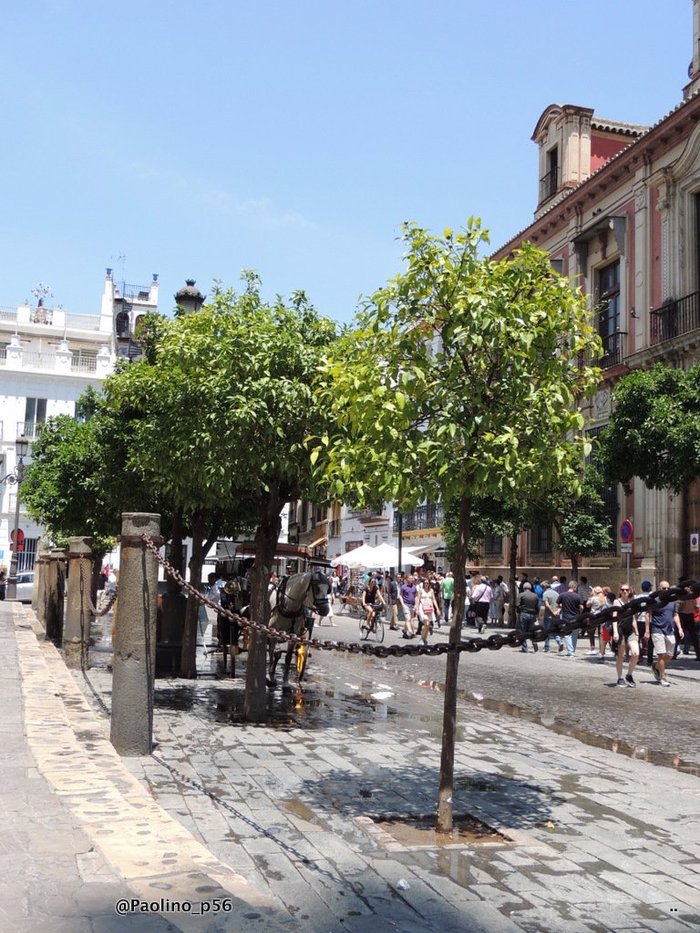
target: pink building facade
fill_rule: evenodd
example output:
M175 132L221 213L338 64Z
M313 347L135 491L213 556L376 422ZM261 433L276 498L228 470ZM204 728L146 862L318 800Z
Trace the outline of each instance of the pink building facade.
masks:
M693 59L682 101L650 128L601 118L591 108L572 105L550 105L539 118L532 137L539 148L539 180L534 220L495 253L495 259L507 256L524 241L531 241L547 251L556 269L582 287L591 300L591 309L603 346L603 381L587 412L593 436L605 426L611 414L611 392L617 380L633 370L658 363L685 368L700 361L700 15L698 0L693 1ZM626 574L627 553L621 553L617 532L622 521L630 518L635 528L630 570L633 582L700 574L700 554L692 548L691 536L700 532L700 481L694 484L682 495L648 489L636 479L631 497L621 489L609 490L606 505L617 545L589 562L589 577L614 582ZM549 541L551 553L546 555L547 535L538 529L523 535L518 564L536 569L557 565L556 542ZM495 552L486 563L501 563Z

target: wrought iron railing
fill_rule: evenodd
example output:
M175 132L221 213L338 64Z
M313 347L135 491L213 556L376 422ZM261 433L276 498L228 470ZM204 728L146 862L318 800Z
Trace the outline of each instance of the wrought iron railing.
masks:
M539 183L540 203L548 199L554 195L558 189L559 175L559 170L557 166L541 178Z
M624 343L624 339L627 335L626 332L616 331L615 333L601 337L603 351L601 356L591 360L591 365L599 367L604 370L623 362L625 357Z
M428 504L419 507L412 512L402 514L402 531L408 531L421 530L442 527L444 519L444 512L442 504ZM393 528L394 532L398 532L398 514L394 514L394 519Z
M16 436L19 437L23 436L30 440L34 440L40 433L44 426L44 422L23 421L25 422L17 422L17 429Z
M696 291L678 300L667 299L660 308L653 309L650 313L650 344L655 345L671 339L691 332L700 329L700 291Z

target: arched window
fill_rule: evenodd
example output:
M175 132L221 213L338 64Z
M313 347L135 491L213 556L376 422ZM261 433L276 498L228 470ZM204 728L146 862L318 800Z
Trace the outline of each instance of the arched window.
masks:
M116 315L115 324L117 337L124 338L128 338L130 335L130 325L129 314L125 311L121 311Z

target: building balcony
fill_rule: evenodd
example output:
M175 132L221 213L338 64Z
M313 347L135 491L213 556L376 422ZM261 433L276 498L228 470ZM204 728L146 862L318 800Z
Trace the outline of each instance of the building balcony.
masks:
M604 370L608 369L621 364L625 361L625 339L627 336L626 332L618 331L610 335L601 337L603 348L603 352L601 356L590 360L590 365L599 367Z
M16 427L16 437L20 438L23 436L32 441L36 439L44 426L44 422L24 421L26 422L17 422Z
M100 315L69 312L59 308L33 307L25 305L14 309L10 308L0 308L0 324L9 324L13 329L27 325L32 325L31 332L41 333L41 330L33 330L33 326L43 327L52 332L68 330L73 331L81 331L96 334L105 332L105 324Z
M19 347L19 352L13 347L0 347L0 366L17 371L22 370L37 370L88 376L99 372L104 377L111 371L112 365L111 358L108 352L98 355L86 355L74 354L67 350L62 353L29 351Z
M539 203L541 204L556 194L559 184L559 167L553 169L541 178L539 182Z
M689 334L700 330L700 291L696 291L680 299L667 299L661 307L650 311L650 345L657 345L677 337Z
M441 528L444 520L444 510L442 504L427 504L419 507L412 512L402 514L402 528L403 532L424 530L428 529ZM393 529L395 533L399 531L399 518L398 513L394 513L394 518Z
M368 519L381 517L383 513L382 509L361 508L357 509L353 509L349 510L349 515L354 518L363 519Z

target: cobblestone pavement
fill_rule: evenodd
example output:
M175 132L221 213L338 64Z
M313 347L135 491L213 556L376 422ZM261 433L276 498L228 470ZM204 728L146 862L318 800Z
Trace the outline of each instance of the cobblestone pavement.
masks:
M4 933L78 933L138 930L165 931L175 929L160 916L154 916L144 923L141 918L115 916L114 905L119 899L132 896L129 887L105 858L48 780L40 773L26 737L26 728L32 724L22 696L21 664L17 638L36 645L36 640L27 620L28 613L17 605L0 601L0 692L3 708L0 724L0 811L2 818L0 833L0 930ZM41 717L50 729L53 723L50 713Z
M233 887L257 903L256 922L241 926L243 912L196 927L213 930L264 929L319 931L691 930L700 927L700 783L694 774L654 764L554 731L557 723L572 715L572 696L592 695L592 706L606 706L615 723L653 710L659 722L678 705L697 718L697 680L692 669L668 691L641 683L636 690L609 689L612 667L506 650L462 656L462 688L456 756L455 811L476 817L502 835L460 836L440 845L429 827L437 792L442 700L439 689L445 659L370 659L314 651L304 687L272 693L266 725L247 725L240 720L244 661L236 678L215 679L218 655L202 658L203 677L197 682L157 680L154 734L158 743L154 756L114 761L108 754L108 720L101 707L110 703L111 677L103 663L89 673L90 688L79 673L61 675L56 649L28 640L29 632L18 631L24 692L40 691L37 683L27 685L24 657L48 659L49 695L59 691L80 713L72 767L75 772L81 745L85 760L126 795L128 804L142 806L142 857L150 860L149 884L156 889L160 871L174 897L198 846L202 849L199 871L226 891ZM73 820L115 872L132 884L137 876L122 873L138 842L125 824L122 847L99 834L106 826L118 837L111 799L101 820L102 797L96 797L91 812L72 806ZM314 634L346 638L357 630L357 621L340 619L337 626ZM501 683L519 700L502 711L495 708ZM176 928L189 929L186 918L167 915ZM35 757L38 736L27 727ZM124 810L122 824L137 817ZM89 701L73 697L81 687Z
M569 694L557 700L563 683L579 697L588 691L594 706L613 702L607 718L621 719L659 703L697 704L697 682L692 672L670 692L643 683L635 690L610 689L612 667L509 651L462 656L464 694L471 700L460 704L456 768L455 812L474 815L507 838L455 839L441 846L429 828L436 798L442 714L440 676L420 676L427 660L440 675L445 659L371 659L314 651L307 684L272 694L267 725L255 726L241 722L244 660L235 680L157 681L155 728L158 747L153 758L128 760L134 774L149 786L157 802L256 888L265 891L308 930L686 930L700 927L700 784L696 776L625 755L553 731L527 717L504 716L479 697L475 678L488 684L495 674L513 690L535 677L547 700L544 709L571 716ZM340 618L334 630L318 629L316 636L350 638L357 629L357 621ZM109 674L97 671L91 677L109 702ZM201 665L214 675L220 662L210 655Z

